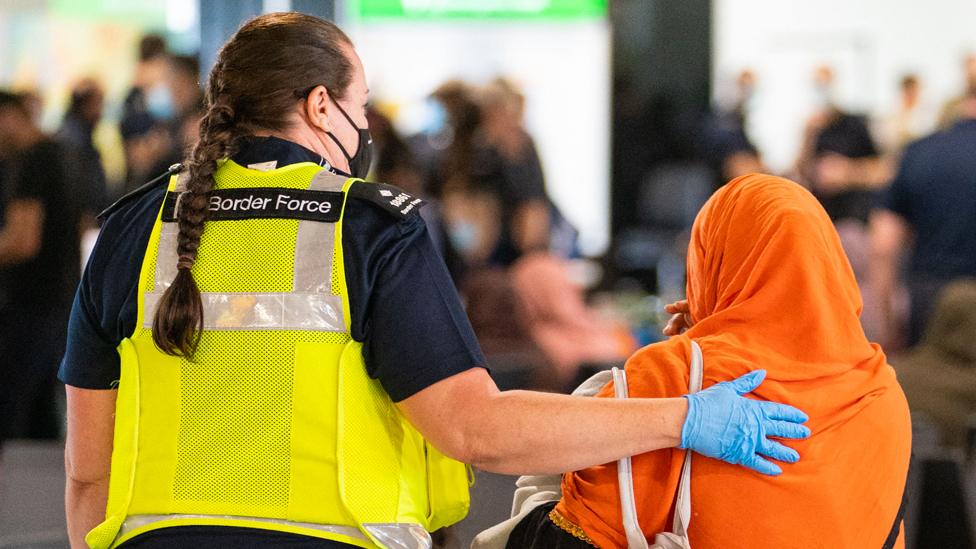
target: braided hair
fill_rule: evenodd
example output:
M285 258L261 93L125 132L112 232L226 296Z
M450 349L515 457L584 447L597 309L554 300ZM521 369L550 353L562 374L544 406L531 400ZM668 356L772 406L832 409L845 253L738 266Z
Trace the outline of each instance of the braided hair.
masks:
M192 273L208 214L208 194L214 189L218 161L234 154L240 138L258 131L282 131L288 129L290 118L299 102L316 86L325 86L334 97L342 99L352 77L352 64L342 47L352 47L349 38L334 24L311 16L295 13L273 13L257 17L245 23L221 50L208 79L206 94L206 111L201 121L199 138L185 164L188 169L185 193L181 199L178 214L177 275L161 298L153 320L152 334L156 346L166 354L191 358L198 347L204 323L204 311L201 293Z

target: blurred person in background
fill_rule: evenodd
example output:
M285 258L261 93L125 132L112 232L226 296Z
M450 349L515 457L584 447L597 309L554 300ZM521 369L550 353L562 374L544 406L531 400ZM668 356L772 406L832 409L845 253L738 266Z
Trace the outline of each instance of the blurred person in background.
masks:
M491 374L500 389L546 389L552 391L562 391L565 387L551 376L555 368L548 355L536 342L522 304L515 287L513 276L509 270L495 267L478 270L467 276L459 290L465 301L465 310L488 362L491 366Z
M442 198L445 192L471 187L477 133L481 125L482 115L472 87L461 80L450 80L440 85L428 97L433 119L430 128L410 139L409 142L426 172L427 193L436 198Z
M572 279L566 259L541 251L524 255L515 262L510 269L513 287L517 301L517 314L537 347L543 351L551 368L536 372L537 388L561 392L570 392L578 384L581 371L606 369L615 365L619 366L637 347L626 327L601 316L586 304L583 289Z
M869 280L879 318L886 320L879 342L890 345L904 342L911 346L919 341L931 309L943 288L952 280L976 276L976 140L976 87L958 105L958 119L951 127L908 145L903 153L897 173L889 188L881 194L880 206L873 211L870 224L871 242L871 263ZM907 334L902 331L897 315L892 314L893 295L902 282L907 286L910 298L910 309ZM906 250L910 250L904 281L901 276L903 255Z
M367 110L367 117L373 142L374 159L371 174L371 180L382 182L397 182L398 186L410 194L426 200L428 205L419 212L425 220L435 247L441 254L451 273L463 271L461 264L462 260L453 247L449 245L442 218L440 201L428 195L424 178L424 172L413 151L405 140L399 133L390 119L371 105Z
M130 115L122 120L119 127L123 145L126 167L126 178L124 184L124 192L130 192L161 173L160 169L166 160L171 160L174 148L173 136L166 126L160 124L147 112Z
M452 278L461 285L467 275L489 266L501 235L501 203L498 195L479 162L478 134L482 125L482 111L477 101L476 91L468 84L459 80L451 80L438 87L430 96L435 106L443 112L444 125L433 133L419 135L411 140L419 157L427 161L427 194L439 202L447 238L446 247L450 248L445 257L457 256L461 260L447 262Z
M15 92L20 96L22 101L30 115L31 119L36 126L40 127L42 122L43 113L45 106L44 98L40 90L33 88L29 88Z
M816 110L806 123L801 151L796 163L796 168L801 180L807 183L814 194L820 200L831 219L836 222L846 219L852 219L863 224L867 222L873 199L875 189L888 182L888 174L864 117L847 112L838 106L834 94L834 72L829 66L820 66L815 69L812 82L818 105Z
M200 81L200 66L198 58L192 55L174 55L169 57L170 73L169 81L172 97L174 110L173 117L176 121L181 122L189 116L199 112L204 107L204 96Z
M367 109L367 117L373 142L374 158L371 171L371 179L378 181L397 181L400 188L415 196L423 196L427 193L424 184L424 177L420 165L413 152L396 129L391 119L371 105Z
M967 98L976 88L976 52L965 56L962 63L963 89L961 93L945 102L940 113L939 120L939 129L947 129L953 126L958 119L968 116L965 111L967 110L964 104L967 100Z
M934 115L923 100L921 82L918 76L914 74L906 74L899 80L899 93L898 104L892 113L880 121L879 131L881 144L885 154L896 159L907 144L932 132L935 126Z
M55 137L63 147L68 156L68 164L72 170L72 178L82 217L83 230L97 227L96 217L108 204L108 194L105 171L100 153L94 144L93 135L95 129L101 119L104 105L104 90L94 79L84 78L72 90L68 107L60 128Z
M171 82L173 70L165 38L151 33L140 40L138 48L138 61L135 69L132 86L124 99L120 121L120 129L126 161L126 173L123 189L123 194L136 188L152 177L165 170L178 155L181 145L175 138L176 133L168 122L177 114Z
M943 445L955 448L966 448L972 441L967 440L970 419L976 414L976 306L976 279L963 279L948 284L939 297L930 317L923 337L919 344L908 352L892 360L900 383L904 389L913 414L923 414L937 426Z
M154 167L149 170L148 178L167 171L168 167L181 161L186 155L195 141L199 131L199 123L203 113L203 92L199 82L199 61L195 56L172 55L167 57L167 69L166 76L163 80L172 102L172 111L168 117L161 112L152 115L157 125L168 129L170 141L170 150L158 159Z
M716 174L716 188L730 180L743 175L765 171L759 151L748 136L747 126L756 87L756 76L752 70L744 69L736 76L734 88L724 94L713 107L712 112L705 120L703 147L702 154Z
M513 83L503 78L497 78L479 90L478 99L482 114L477 170L497 195L500 208L500 238L490 262L502 266L509 266L525 253L547 250L550 244L550 235L553 218L553 207L546 192L543 170L534 142L524 127L525 97Z
M5 436L53 439L60 436L61 422L56 413L56 374L66 335L67 319L73 292L79 280L79 215L63 148L45 135L35 123L21 96L0 90L0 153L5 159L4 179L0 185L0 210L3 220L0 230L0 369L5 405L0 414Z
M151 34L145 36L140 40L138 48L138 58L131 87L124 99L121 120L123 124L130 116L148 113L157 119L167 119L173 115L173 101L172 94L167 82L170 70L166 41L162 36Z

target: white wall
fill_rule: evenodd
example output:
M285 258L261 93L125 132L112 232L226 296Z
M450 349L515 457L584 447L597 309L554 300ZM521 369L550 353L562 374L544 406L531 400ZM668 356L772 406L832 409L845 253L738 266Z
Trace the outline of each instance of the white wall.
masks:
M550 196L581 233L581 247L588 256L603 253L609 242L609 157L610 35L606 21L540 22L480 22L476 21L359 23L352 21L342 24L348 30L365 65L373 97L379 101L396 103L400 107L399 128L409 133L417 130L415 116L429 93L448 78L460 77L480 84L498 75L506 75L522 85L527 98L527 125L539 148Z
M843 105L876 115L891 111L895 103L898 79L906 72L915 72L921 76L925 100L937 107L944 100L960 91L962 83L962 57L969 52L976 52L976 36L972 23L976 18L976 0L821 0L817 2L797 2L777 0L714 0L714 81L720 86L743 67L752 67L758 75L756 107L750 131L772 168L782 171L794 160L805 118L813 107L810 78L813 67L826 61L835 67L838 98Z

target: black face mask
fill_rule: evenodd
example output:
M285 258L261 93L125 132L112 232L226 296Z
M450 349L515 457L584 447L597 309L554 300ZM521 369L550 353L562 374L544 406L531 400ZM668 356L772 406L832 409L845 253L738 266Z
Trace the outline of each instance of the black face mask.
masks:
M372 140L368 129L357 127L351 118L341 106L336 102L334 102L342 114L354 129L356 129L358 134L358 145L354 155L350 155L342 144L332 132L327 132L327 134L336 144L346 159L348 163L351 176L355 178L365 178L369 171L371 159L371 146Z

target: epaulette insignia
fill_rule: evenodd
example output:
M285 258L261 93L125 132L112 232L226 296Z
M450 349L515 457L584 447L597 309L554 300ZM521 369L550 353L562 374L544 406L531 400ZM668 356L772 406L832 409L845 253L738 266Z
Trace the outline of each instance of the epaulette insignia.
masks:
M425 201L410 194L394 186L380 183L358 181L349 187L347 192L349 196L366 200L378 206L394 217L401 219L418 214Z

